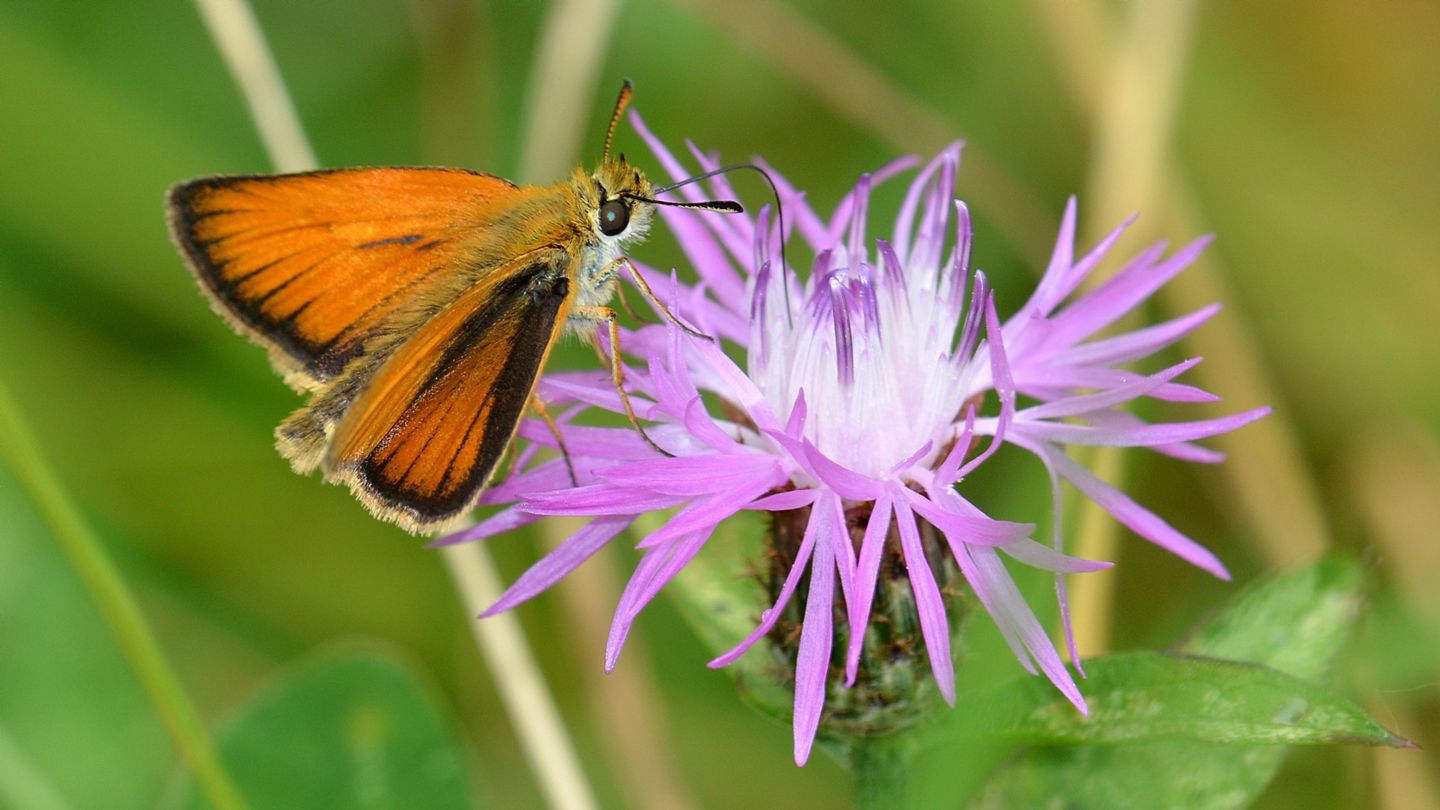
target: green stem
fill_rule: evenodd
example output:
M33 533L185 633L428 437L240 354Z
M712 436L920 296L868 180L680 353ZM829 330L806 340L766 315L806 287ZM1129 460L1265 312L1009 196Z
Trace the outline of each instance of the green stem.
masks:
M888 737L858 738L850 745L850 765L854 786L854 799L857 810L892 810L909 807L909 769L912 749L902 741Z
M97 537L76 508L53 471L46 464L39 448L6 386L0 380L0 457L12 470L21 487L46 522L93 599L173 739L180 754L211 804L221 810L242 810L246 806L211 745L195 709L166 658L130 591Z

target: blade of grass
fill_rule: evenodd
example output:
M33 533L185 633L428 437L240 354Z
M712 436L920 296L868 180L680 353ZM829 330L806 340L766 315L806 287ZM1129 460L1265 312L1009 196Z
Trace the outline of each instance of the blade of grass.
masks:
M471 619L470 624L479 649L488 667L550 806L564 810L589 810L597 804L561 718L517 621L511 613L504 613L483 620ZM503 591L493 563L481 542L441 548L440 552L472 617L494 604Z
M66 554L96 604L170 734L182 758L212 805L223 810L239 810L247 806L217 755L194 706L124 580L97 537L48 465L7 387L0 380L0 458L7 463Z
M196 6L244 97L272 162L280 171L300 171L315 168L318 164L258 22L248 3L243 0L195 0Z
M525 101L526 117L523 130L519 182L548 182L573 166L583 134L580 124L585 121L596 91L596 79L604 74L598 69L609 46L618 8L616 0L591 0L587 2L556 3L552 5L544 23L532 65L530 81Z
M1144 210L1155 196L1158 179L1165 166L1176 102L1182 85L1194 10L1193 1L1176 0L1164 3L1138 3L1129 7L1120 47L1111 66L1101 106L1096 108L1088 198L1097 215L1087 218L1092 236L1102 233L1137 208ZM1085 657L1101 654L1109 648L1115 575L1077 577L1071 590L1077 650ZM1085 559L1117 560L1119 525L1097 504L1087 499L1082 502L1074 553ZM1125 455L1117 448L1101 448L1092 455L1089 466L1103 479L1118 483L1125 475ZM1103 280L1103 276L1092 275L1085 281L1090 289Z
M26 757L4 728L0 726L0 803L6 806L34 810L69 810L70 806L55 788L47 782Z
M1203 328L1184 338L1188 353L1209 360L1193 372L1200 386L1220 392L1239 408L1268 403L1276 410L1238 437L1228 434L1215 438L1215 445L1230 458L1220 471L1228 498L1239 506L1239 519L1273 566L1287 569L1317 558L1331 544L1315 481L1305 468L1294 427L1264 361L1254 347L1258 344L1243 317L1235 309L1225 269L1212 250L1201 256L1190 269L1157 293L1167 309L1176 313L1193 311L1216 301L1226 301L1227 309ZM1101 4L1088 0L1032 0L1037 18L1043 24L1075 107L1092 120L1100 116L1104 54L1109 52L1115 34ZM1188 235L1207 231L1182 170L1166 160L1156 185L1158 207L1167 227Z

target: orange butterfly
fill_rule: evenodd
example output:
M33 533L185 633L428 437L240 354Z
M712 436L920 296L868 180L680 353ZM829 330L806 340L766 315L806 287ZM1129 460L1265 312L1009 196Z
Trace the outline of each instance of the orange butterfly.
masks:
M207 177L178 184L167 195L170 231L214 308L239 332L268 350L272 364L291 387L311 395L276 431L278 449L300 474L320 469L328 482L344 482L374 515L416 533L435 532L454 523L472 508L502 456L528 403L546 416L533 391L549 352L567 326L608 324L612 378L634 426L643 434L622 385L616 312L607 305L623 264L658 311L671 317L622 253L627 244L644 236L656 203L738 213L735 202L672 203L653 199L676 186L657 189L626 158L609 156L614 130L632 92L627 80L611 117L601 163L592 174L578 167L568 179L549 186L518 186L493 175L443 168L360 168L273 175Z

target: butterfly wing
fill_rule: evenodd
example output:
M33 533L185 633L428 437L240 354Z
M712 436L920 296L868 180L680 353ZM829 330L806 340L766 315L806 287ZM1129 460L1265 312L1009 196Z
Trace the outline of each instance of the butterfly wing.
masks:
M498 267L426 322L385 360L335 429L322 467L330 480L343 480L374 513L416 533L439 530L472 507L514 433L551 346L562 330L572 301L566 252L542 248Z
M168 194L170 231L217 311L242 333L267 348L277 370L297 389L314 389L336 376L363 348L365 341L415 294L456 265L466 240L521 189L493 175L450 169L371 168L316 171L290 175L209 177L178 184Z

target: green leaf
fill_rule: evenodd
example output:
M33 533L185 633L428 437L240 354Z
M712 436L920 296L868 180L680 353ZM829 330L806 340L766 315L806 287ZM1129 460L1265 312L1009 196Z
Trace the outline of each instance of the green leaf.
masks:
M1042 748L1028 752L1008 767L968 806L969 810L997 810L1001 808L1057 806L1073 810L1105 810L1132 807L1162 807L1192 810L1219 810L1246 807L1259 791L1251 787L1258 776L1268 781L1275 752L1283 751L1282 747L1233 746L1187 742L1158 742L1137 746Z
M1285 744L1237 745L1242 742L1308 743L1339 742L1403 745L1410 743L1385 731L1354 705L1310 683L1322 675L1351 636L1363 600L1364 574L1354 562L1336 557L1260 582L1236 598L1229 607L1200 626L1179 649L1184 653L1246 658L1251 664L1207 662L1203 679L1214 679L1190 698L1186 711L1196 712L1183 727L1193 739L1097 746L1046 746L1028 750L995 776L970 806L977 808L1031 806L1060 801L1069 809L1135 806L1174 807L1218 810L1249 806L1272 779L1287 751ZM1112 661L1138 657L1119 656L1087 663L1091 678L1081 686L1094 705L1097 722L1117 698L1107 697L1096 681L1111 674ZM1269 724L1243 726L1238 720L1264 718L1269 710ZM1122 739L1121 730L1106 732L1111 739ZM1211 700L1202 696L1206 687L1214 691Z
M391 656L369 651L326 654L307 661L277 676L218 733L220 751L251 807L320 808L471 808L459 747L451 728L415 675ZM204 808L186 780L168 807Z
M1089 662L1083 688L1091 713L1084 717L1046 680L1028 676L1000 688L969 694L956 705L956 713L967 718L966 728L977 737L998 736L1039 743L1112 743L1183 738L1202 742L1240 744L1356 742L1377 745L1401 745L1405 743L1376 723L1358 705L1323 688L1263 666L1188 656L1144 652L1104 657Z
M1365 599L1364 576L1360 567L1345 557L1329 557L1307 567L1258 583L1239 595L1229 607L1196 629L1177 649L1186 653L1262 664L1304 679L1318 679L1324 676L1349 637Z

